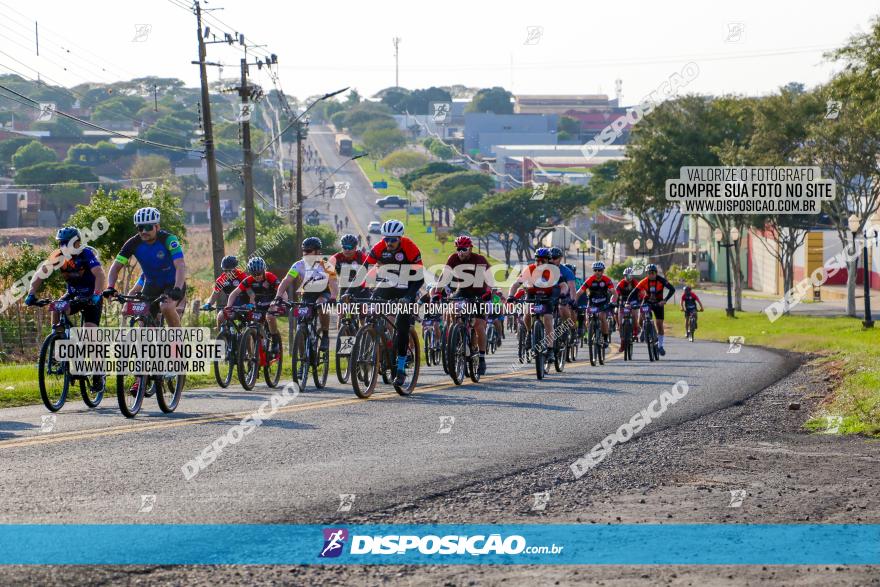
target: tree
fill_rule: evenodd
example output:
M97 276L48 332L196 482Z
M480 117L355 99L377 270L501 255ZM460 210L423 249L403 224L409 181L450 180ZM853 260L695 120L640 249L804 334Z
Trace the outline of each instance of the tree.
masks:
M397 150L387 156L378 163L383 168L397 171L408 170L412 170L421 167L427 163L427 157L421 153L409 150Z
M58 162L44 162L25 168L16 170L15 179L16 184L23 185L40 185L61 183L71 181L83 183L97 183L98 179L87 167Z
M136 159L129 172L131 178L136 180L149 179L172 176L172 170L170 162L167 158L157 155L146 155Z
M372 159L377 160L382 158L390 153L406 144L406 138L398 129L381 129L379 130L371 130L364 133L363 137L363 144Z
M51 137L56 138L78 138L83 136L81 124L70 119L56 114L51 121L45 122L36 122L31 125L31 130L49 131ZM61 109L60 104L57 108Z
M81 143L73 145L69 148L65 161L67 163L90 166L102 165L115 160L124 155L124 151L109 141L101 141L94 145L86 143Z
M131 121L137 112L146 105L146 100L139 96L132 96L118 95L110 99L102 102L93 109L91 119L97 121Z
M41 208L50 209L55 213L57 224L61 227L64 213L73 209L76 204L83 203L85 196L85 191L81 185L76 182L65 182L58 185L50 186L41 190Z
M91 227L101 216L108 220L108 231L88 244L98 250L102 259L113 259L126 241L136 233L133 221L134 214L138 209L147 205L155 207L161 211L161 228L175 234L185 243L186 229L184 225L184 214L178 197L172 195L163 186L155 191L153 198L145 202L139 190L130 188L107 192L99 190L92 194L88 203L79 205L75 213L69 218L68 223L78 227Z
M296 228L289 225L283 224L265 232L258 232L256 244L270 271L276 272L280 275L287 272L292 263L291 253L299 244L296 239ZM322 254L327 255L334 253L337 249L336 245L337 235L334 229L325 225L319 225L315 226L305 225L303 229L304 238L317 237L322 241ZM241 243L239 253L240 259L245 259L246 255L243 249L245 243Z
M567 135L577 138L580 133L581 124L579 120L568 116L561 116L558 123L557 130L558 133L567 133Z
M431 162L424 166L408 173L400 177L401 182L408 191L414 189L414 182L426 176L439 174L460 172L462 168L443 162Z
M8 167L12 162L12 157L18 150L20 148L30 143L34 139L28 138L14 138L3 141L0 141L0 168Z
M345 106L349 108L358 104L361 102L361 97L356 89L352 89L346 97Z
M434 140L429 148L430 153L440 159L445 160L451 159L456 155L455 150L451 147L438 140Z
M618 244L630 242L639 235L638 231L630 228L626 228L623 224L615 222L602 222L593 225L593 231L598 237L602 239L611 250L610 264L614 264L615 260L615 252Z
M43 145L38 141L33 141L19 148L12 157L12 163L16 169L21 169L45 162L54 162L58 160L55 151Z
M512 93L500 87L495 87L488 89L480 89L466 108L466 112L473 112L482 113L491 112L497 114L513 114Z

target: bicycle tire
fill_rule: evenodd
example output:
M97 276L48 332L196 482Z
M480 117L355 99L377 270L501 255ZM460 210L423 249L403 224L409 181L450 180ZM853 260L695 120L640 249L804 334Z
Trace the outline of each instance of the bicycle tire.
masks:
M170 413L174 412L179 404L185 384L186 374L178 374L172 378L158 377L156 396L158 404L163 413ZM168 397L166 399L166 389Z
M521 364L527 364L527 355L528 351L526 334L525 329L521 328L517 331L518 345L518 359Z
M237 371L239 382L245 390L253 390L259 373L259 336L255 328L249 327L242 332L239 342L239 346L237 355L238 363Z
M554 342L554 359L553 357L554 368L557 373L563 372L564 370L567 357L567 334L562 334L557 336Z
M313 359L311 368L313 381L317 389L323 389L326 385L329 374L329 349L323 352L320 348L318 339L312 350L313 354Z
M132 380L132 384L136 381L138 384L138 390L136 394L132 396L129 392L131 385L128 385L125 375L117 375L117 397L120 410L127 418L134 418L139 412L142 407L146 389L149 382L149 377L144 375L137 376L133 376ZM133 398L133 402L129 403L129 397Z
M235 342L232 336L227 332L220 332L217 337L218 341L223 341L225 345L225 356L223 361L215 361L213 364L213 369L216 382L222 388L227 388L230 384L236 368L236 355ZM221 364L226 366L221 368Z
M92 393L91 382L86 379L79 379L80 393L84 403L90 408L95 408L99 406L103 398L106 391L106 375L103 375L104 383L100 390Z
M469 358L467 366L467 373L472 382L478 383L480 379L479 368L479 350L477 345L475 333L474 336L470 338L470 347Z
M306 328L297 328L290 350L291 362L291 374L292 378L300 387L300 391L305 391L309 373L309 355L308 342L306 338Z
M403 386L394 385L395 391L402 396L408 396L412 394L418 382L420 370L420 357L419 338L413 330L410 330L409 337L409 343L407 349L407 367L412 369Z
M546 366L545 361L546 350L543 350L541 346L545 337L543 322L540 315L533 318L531 342L531 347L532 356L535 362L536 376L537 380L543 380L546 374L545 369Z
M467 361L465 344L466 342L463 324L455 324L452 329L450 334L447 352L448 372L453 381L457 385L462 385L467 372Z
M631 342L632 334L632 327L631 323L625 320L621 325L620 333L621 341L621 345L623 349L623 359L626 361L631 359L629 351L629 346Z
M379 367L379 358L377 346L377 334L373 326L365 326L358 330L352 352L353 359L351 381L355 393L360 399L365 399L371 396L377 383Z
M264 380L269 388L277 388L279 384L283 368L283 344L280 334L270 334L271 339L277 343L278 351L272 359L267 361L267 365L263 366L263 372Z
M348 355L340 354L341 341L342 337L347 337L357 335L353 327L346 322L340 329L337 334L335 359L335 363L337 379L341 384L347 384L351 376L351 350L353 350L353 344Z
M54 344L55 340L67 338L59 336L57 332L52 332L46 338L42 344L39 357L38 372L38 380L41 398L46 408L52 412L56 412L61 409L66 401L66 398L69 391L71 377L67 366L62 367L63 371L60 382L61 386L61 390L58 401L53 401L49 396L46 379L47 373L47 369L53 367L55 363L54 356Z

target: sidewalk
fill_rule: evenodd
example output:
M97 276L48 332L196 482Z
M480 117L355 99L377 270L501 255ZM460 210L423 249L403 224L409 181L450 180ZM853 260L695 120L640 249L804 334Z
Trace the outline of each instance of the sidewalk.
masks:
M825 285L820 288L821 302L847 302L847 288L843 285ZM743 298L777 301L782 298L782 294L775 294L749 289L743 289ZM721 295L726 295L726 284L710 282L701 282L697 287L698 291ZM871 303L872 311L880 311L880 290L871 290ZM863 304L864 294L863 285L859 284L856 289L855 295L858 307ZM807 297L800 303L815 303L812 298L810 289Z

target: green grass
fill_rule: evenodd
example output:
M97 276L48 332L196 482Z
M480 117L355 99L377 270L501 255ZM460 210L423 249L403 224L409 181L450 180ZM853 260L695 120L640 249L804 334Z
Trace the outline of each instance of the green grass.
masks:
M821 355L817 362L837 383L833 395L822 404L822 413L816 414L807 424L808 429L824 431L827 427L826 416L842 416L843 421L839 429L841 433L861 433L880 436L880 334L875 330L864 330L859 319L844 317L784 316L771 323L763 313L737 313L737 318L727 318L723 309L708 309L699 317L698 338L727 341L729 336L744 336L746 345L763 346ZM683 333L682 315L674 311L669 321L678 334Z
M387 195L395 195L406 196L406 190L400 181L392 174L383 170L373 161L367 158L362 158L355 161L367 176L371 182L382 181L387 181L388 185L388 189L378 189L379 197Z

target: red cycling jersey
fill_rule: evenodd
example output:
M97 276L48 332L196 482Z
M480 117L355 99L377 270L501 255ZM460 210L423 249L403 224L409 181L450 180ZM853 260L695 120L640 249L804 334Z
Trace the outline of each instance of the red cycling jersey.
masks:
M369 265L376 264L409 264L421 267L423 265L420 251L415 243L408 237L401 237L400 246L393 252L388 249L387 243L383 239L374 245L366 257L365 264Z
M238 289L243 292L247 292L249 289L253 290L257 301L270 301L275 297L280 281L274 273L266 271L263 281L256 281L253 276L249 275L239 284Z
M215 281L213 288L213 292L221 292L229 294L241 284L248 276L245 272L238 268L236 268L231 272L223 272Z
M582 284L577 293L577 295L587 292L591 301L604 302L609 300L614 290L614 282L606 275L602 275L598 277L596 275L592 275Z

